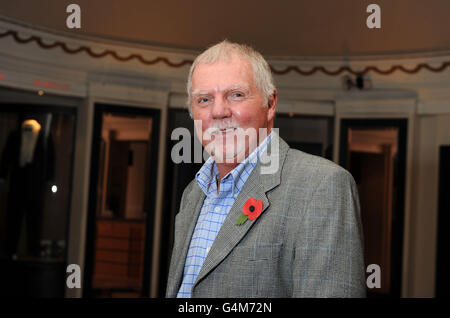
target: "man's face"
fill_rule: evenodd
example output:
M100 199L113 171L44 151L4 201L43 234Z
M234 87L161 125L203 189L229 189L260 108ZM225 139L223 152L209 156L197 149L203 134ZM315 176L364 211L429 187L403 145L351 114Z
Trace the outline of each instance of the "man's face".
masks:
M258 134L260 128L266 128L268 133L272 127L275 107L263 107L264 97L254 81L252 65L244 58L239 56L234 56L228 62L220 60L212 64L198 63L192 75L191 103L193 119L201 122L201 127L196 125L197 136L202 136L202 144L209 153L215 157L216 161L222 159L234 162L240 161L247 156L260 141L255 140L255 136L249 136L245 143L238 142L237 134L248 129L252 129Z

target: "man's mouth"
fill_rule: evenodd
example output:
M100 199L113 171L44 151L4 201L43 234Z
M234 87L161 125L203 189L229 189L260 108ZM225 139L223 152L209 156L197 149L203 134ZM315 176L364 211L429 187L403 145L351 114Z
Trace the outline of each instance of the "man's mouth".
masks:
M214 134L224 134L228 133L233 132L237 129L235 128L228 128L226 129L220 129L214 132Z

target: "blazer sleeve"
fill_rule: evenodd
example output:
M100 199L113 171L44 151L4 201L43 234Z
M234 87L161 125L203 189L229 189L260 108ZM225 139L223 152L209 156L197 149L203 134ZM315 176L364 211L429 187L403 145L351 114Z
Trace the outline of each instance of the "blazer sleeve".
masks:
M325 170L329 170L317 184L306 207L304 217L296 243L293 270L293 297L366 297L363 245L363 234L360 216L360 204L356 184L350 173L340 167L336 166Z

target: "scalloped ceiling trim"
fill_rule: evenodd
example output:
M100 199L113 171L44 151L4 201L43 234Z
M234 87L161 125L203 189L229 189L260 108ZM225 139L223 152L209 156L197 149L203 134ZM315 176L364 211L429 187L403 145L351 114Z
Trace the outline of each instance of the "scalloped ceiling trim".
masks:
M185 59L178 63L172 62L168 58L159 56L153 59L147 59L139 54L130 54L127 56L120 56L115 50L105 50L101 53L96 53L92 51L91 47L82 45L77 48L72 49L68 47L66 43L61 41L55 41L51 44L47 44L43 42L41 37L33 35L26 37L20 37L17 31L11 30L7 30L4 32L0 32L0 38L4 38L11 36L17 43L24 44L34 42L43 49L51 49L59 47L66 53L71 54L77 54L83 51L93 58L101 58L109 56L120 62L126 62L135 59L145 65L152 65L163 62L170 67L178 68L183 66L192 64L194 60ZM334 71L329 70L322 66L315 66L308 70L303 70L295 65L287 66L283 69L277 69L270 65L272 72L278 75L283 75L293 71L304 76L308 76L320 72L330 76L335 76L345 72L355 75L359 74L364 75L370 72L374 72L383 75L388 75L398 70L408 74L414 74L424 69L434 72L441 72L450 66L450 61L444 61L440 66L434 67L426 63L420 63L410 69L407 68L402 65L393 65L387 70L381 70L375 66L367 66L361 71L357 71L348 66L342 66Z

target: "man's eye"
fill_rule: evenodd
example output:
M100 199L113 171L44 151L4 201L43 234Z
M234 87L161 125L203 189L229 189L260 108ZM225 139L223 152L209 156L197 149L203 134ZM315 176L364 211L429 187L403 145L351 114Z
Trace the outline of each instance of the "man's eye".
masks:
M232 98L236 98L239 99L244 97L244 94L240 92L235 92L231 94Z
M205 103L209 101L209 98L203 97L204 98L199 98L198 101L198 103Z

